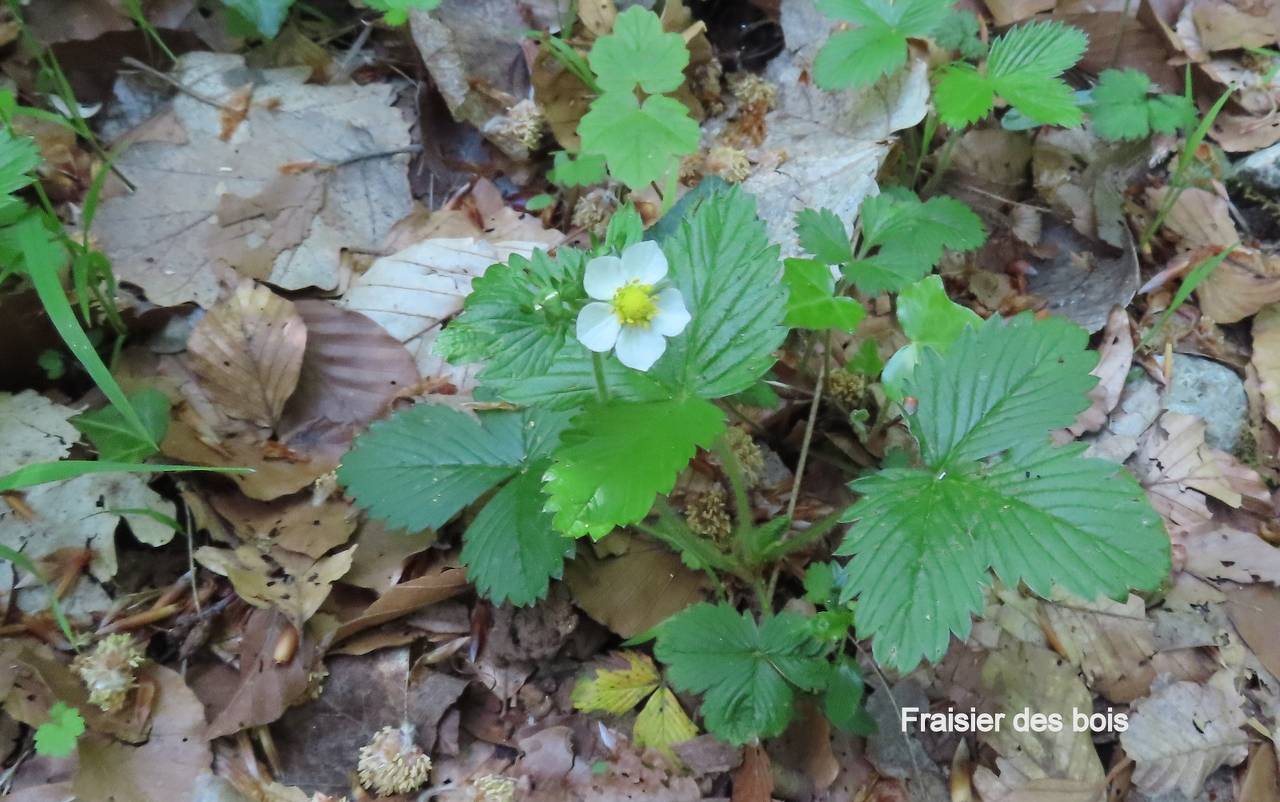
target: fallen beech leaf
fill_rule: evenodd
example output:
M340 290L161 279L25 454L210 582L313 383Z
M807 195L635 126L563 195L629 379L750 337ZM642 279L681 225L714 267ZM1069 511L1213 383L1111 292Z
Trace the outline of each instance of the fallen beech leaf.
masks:
M1255 316L1252 326L1253 350L1251 359L1259 380L1259 385L1265 404L1265 417L1274 425L1280 428L1280 304L1274 304L1264 309Z
M685 567L678 556L648 541L633 538L627 551L622 555L601 560L585 549L565 566L565 580L575 603L591 617L626 639L645 631L688 606L706 598L706 578Z
M1280 798L1280 783L1277 776L1277 757L1274 745L1267 740L1252 748L1246 772L1240 782L1239 793L1236 798L1237 802L1277 802Z
M253 469L253 473L228 475L230 479L251 499L269 500L294 493L306 487L322 476L337 468L340 456L328 453L308 454L302 461L282 459L271 455L267 443L254 433L244 432L206 439L188 420L181 416L172 422L161 447L163 453L175 459L191 464L224 467L245 467Z
M489 266L505 261L514 253L529 257L540 242L490 242L474 239L433 239L417 243L393 255L377 259L367 272L356 279L340 303L343 307L361 313L378 324L410 350L422 376L451 375L452 368L432 352L432 346L443 322L460 312L474 278L483 274Z
M242 545L233 550L204 546L195 552L195 558L201 565L230 580L238 595L247 602L257 607L279 609L299 629L319 608L331 591L332 584L344 575L350 566L355 547L318 560L276 549L264 554L252 545Z
M762 745L750 745L745 748L743 762L734 773L731 802L771 802L774 785L769 756Z
M1008 713L1007 722L1026 707L1044 714L1057 713L1067 723L1060 732L1018 732L1013 726L1003 727L997 732L979 734L979 740L994 749L1004 762L1002 773L1012 768L1016 776L1033 780L1064 780L1086 784L1102 783L1105 775L1090 732L1074 732L1069 723L1074 710L1093 710L1092 695L1085 687L1074 667L1049 650L1027 644L1016 644L991 653L982 668L982 685L995 711ZM980 772L974 776L979 792L986 798L990 775Z
M355 634L395 619L462 593L468 588L464 568L444 567L420 577L393 586L357 616L341 624L335 634L333 643L337 644Z
M1102 597L1092 602L1065 596L1040 605L1045 624L1055 649L1081 668L1090 687L1114 702L1126 703L1147 694L1156 675L1149 662L1156 651L1154 639L1154 624L1148 620L1144 603L1140 597L1131 594L1123 604Z
M1249 317L1269 305L1280 301L1280 256L1245 247L1239 247L1209 275L1196 291L1202 313L1217 323L1234 323Z
M1280 37L1280 23L1264 14L1253 14L1241 9L1230 3L1219 0L1197 0L1189 6L1202 47L1209 51L1219 51L1273 46ZM1267 6L1263 5L1258 7L1265 12Z
M405 564L410 557L427 549L436 541L435 534L429 531L413 534L387 528L383 522L368 517L359 527L355 540L358 547L350 570L343 578L344 583L371 590L381 595L398 583L402 577Z
M92 228L119 279L140 287L151 302L168 307L190 301L208 309L239 276L235 259L247 258L247 271L260 275L269 264L266 281L283 289L337 289L343 273L342 250L376 252L393 224L412 209L404 150L409 146L409 122L392 104L395 89L390 82L308 84L309 67L250 71L242 55L189 52L177 61L173 78L190 92L176 95L171 105L186 141L145 141L125 148L114 164L137 185L137 190L103 200ZM254 82L243 120L227 119L204 98L230 105L242 98L245 80ZM282 165L313 161L325 168L294 176L281 173ZM305 218L308 227L301 242L290 246ZM307 213L323 198L318 214Z
M214 738L232 734L246 728L274 723L289 706L300 700L308 691L312 672L318 668L323 645L309 631L305 631L300 644L292 659L282 664L274 660L274 650L281 637L294 626L285 615L274 609L259 609L251 612L244 624L239 646L239 675L233 691L216 695L216 699L210 699L207 692L202 694L216 713L204 733L205 738Z
M1190 533L1178 539L1186 551L1185 570L1204 579L1217 580L1225 579L1244 584L1259 582L1280 583L1280 549L1252 533L1225 528L1207 532Z
M232 296L213 307L193 328L188 344L188 352L193 371L212 401L229 416L270 428L278 421L285 404L297 385L307 340L306 328L293 303L274 294L266 287L246 280L239 285Z
M1157 690L1150 696L1135 703L1130 712L1128 729L1120 735L1120 742L1128 756L1135 761L1133 782L1148 795L1168 794L1176 789L1189 799L1197 796L1209 774L1222 765L1236 765L1245 759L1250 738L1241 729L1247 719L1242 707L1245 701L1233 687L1232 672L1223 670L1207 683L1175 682Z
M1031 18L1038 14L1053 10L1058 0L982 0L991 13L996 25L1002 27Z
M73 783L74 795L85 802L192 802L196 777L212 768L212 752L203 732L205 727L204 708L176 671L150 663L141 673L157 686L150 736L147 743L134 747L91 732L82 738L78 746L78 766Z
M291 432L317 419L363 427L384 413L397 396L410 390L418 381L418 372L412 356L399 341L388 334L379 324L362 314L319 300L299 300L293 303L306 328L306 345L296 389L286 405L280 427L283 432Z
M1226 611L1232 623L1245 643L1255 654L1264 667L1274 676L1280 676L1280 640L1275 637L1276 622L1280 619L1280 588L1265 584L1253 584L1244 586L1229 586L1224 589L1228 600Z
M1133 360L1134 348L1131 323L1128 314L1122 306L1115 306L1110 313L1099 349L1100 361L1091 373L1100 380L1089 393L1091 406L1080 413L1068 430L1075 437L1101 429L1106 422L1109 414L1118 404Z
M17 394L0 393L0 476L32 463L57 461L68 454L72 445L79 442L80 432L67 420L77 414L77 410L53 402L31 389Z
M1239 507L1244 501L1237 484L1224 470L1219 456L1228 459L1232 458L1208 447L1204 442L1205 424L1202 420L1182 413L1168 411L1139 439L1138 450L1128 464L1147 491L1153 505L1165 519L1172 533L1185 532L1210 523L1211 517L1204 496L1211 496L1232 507Z
M269 502L256 501L234 492L209 494L208 502L224 518L241 542L254 542L264 548L276 546L317 559L333 549L346 543L356 529L358 514L353 505L339 496L329 498L316 505L310 492L280 498Z

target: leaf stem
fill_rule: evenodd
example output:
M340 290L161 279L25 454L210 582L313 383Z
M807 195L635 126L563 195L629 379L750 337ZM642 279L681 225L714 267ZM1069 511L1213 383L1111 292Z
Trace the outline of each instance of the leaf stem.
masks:
M714 444L714 449L729 480L734 499L736 521L733 538L736 550L740 547L745 536L752 526L752 514L745 481L740 464L725 436L721 435Z
M596 385L598 400L602 403L607 403L609 399L609 395L605 378L604 355L599 352L593 352L592 356L593 370Z
M800 455L797 463L796 474L785 515L789 518L793 518L798 499L810 447L816 423L816 419L826 379L830 349L830 331L825 338L818 376L802 443Z

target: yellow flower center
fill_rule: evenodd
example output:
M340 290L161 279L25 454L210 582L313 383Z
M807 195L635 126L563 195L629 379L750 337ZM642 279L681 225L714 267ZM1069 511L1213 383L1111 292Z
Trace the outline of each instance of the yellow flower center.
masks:
M617 317L622 324L636 326L646 326L656 315L658 310L652 294L652 286L638 283L630 283L617 290L612 300L612 306Z

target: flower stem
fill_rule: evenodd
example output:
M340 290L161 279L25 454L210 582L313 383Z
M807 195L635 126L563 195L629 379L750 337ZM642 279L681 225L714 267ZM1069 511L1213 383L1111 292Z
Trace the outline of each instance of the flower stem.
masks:
M602 403L607 403L609 399L609 395L605 378L604 355L598 352L593 352L592 356L594 376L597 390L598 400Z

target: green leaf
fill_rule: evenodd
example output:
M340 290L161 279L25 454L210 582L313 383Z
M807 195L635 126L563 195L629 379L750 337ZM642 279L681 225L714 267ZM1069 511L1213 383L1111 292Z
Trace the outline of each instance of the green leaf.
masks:
M819 260L831 265L846 264L854 259L849 234L843 223L835 213L825 208L816 210L807 208L796 214L796 229L801 246Z
M972 60L980 59L988 52L986 43L980 38L980 26L977 16L972 12L960 9L952 8L943 22L934 31L933 38L937 45L946 50L958 51L962 58Z
M785 338L786 288L781 284L777 247L770 244L764 224L758 219L754 198L735 188L705 196L687 212L677 231L662 244L669 261L671 282L679 289L693 318L683 334L669 341L667 354L654 366L655 377L674 387L707 398L718 398L748 389L775 362L774 352Z
M643 220L632 202L628 202L619 208L610 219L606 232L604 243L609 250L615 252L620 252L644 239L645 228Z
M655 402L596 404L588 407L563 435L545 475L544 489L548 496L547 510L554 513L556 528L576 538L587 534L598 540L618 526L640 521L648 514L657 495L670 492L680 471L685 468L699 447L707 449L725 427L724 414L710 402L696 398Z
M859 635L872 636L875 659L905 673L922 659L939 660L954 634L963 640L970 631L972 615L980 610L991 569L1007 584L1025 583L1035 592L1047 596L1055 585L1086 598L1123 595L1129 587L1155 588L1169 570L1169 544L1161 522L1134 479L1113 463L1081 458L1084 445L1052 449L1048 440L1050 430L1069 424L1086 405L1096 355L1086 350L1087 334L1076 325L1056 317L1037 322L1025 314L1006 322L994 317L978 328L965 328L945 355L928 348L906 384L919 403L908 424L920 445L924 468L891 468L852 483L860 499L843 517L854 525L837 553L852 556L841 601L856 599Z
M146 428L149 438L143 438L126 421L118 409L108 406L96 411L82 413L70 419L71 423L92 442L103 460L123 462L138 462L158 452L156 444L163 440L169 425L169 399L162 393L153 389L146 389L127 398Z
M897 316L904 333L912 341L895 353L884 367L882 381L888 395L895 400L904 397L903 382L912 373L925 347L944 354L966 328L980 326L983 320L970 309L950 301L940 276L932 275L903 290L897 299Z
M1088 107L1094 130L1103 138L1113 140L1132 140L1146 138L1152 129L1171 134L1179 129L1194 126L1196 112L1194 107L1184 96L1174 95L1151 96L1149 92L1151 84L1150 79L1142 72L1132 69L1121 70L1107 69L1100 74L1098 84L1094 87Z
M399 26L408 22L409 12L413 10L429 11L436 10L443 0L363 0L364 4L374 10L384 12L383 22L392 26Z
M863 705L865 686L860 672L855 662L847 656L841 656L832 670L830 680L822 695L822 704L824 712L830 722L839 729L848 733L865 736L875 734L877 730L876 724Z
M8 474L0 475L0 493L96 473L134 473L145 474L158 473L201 472L231 474L253 473L252 469L191 466L187 465L165 465L76 460L63 460L57 462L31 463Z
M561 577L566 557L572 555L574 543L555 530L551 515L542 510L546 500L541 490L541 471L537 468L532 468L511 479L479 512L464 534L461 556L469 580L483 596L498 605L506 601L518 606L530 605L547 594L550 579Z
M525 203L526 210L533 212L539 212L552 206L555 202L555 196L545 193L541 193L528 199Z
M39 164L41 159L39 151L32 138L16 136L6 127L0 129L0 210L23 202L13 197L14 193L32 184L35 180L33 172Z
M77 708L68 707L65 703L58 701L51 707L49 714L49 719L38 727L35 734L35 746L37 754L44 757L66 758L75 752L77 739L85 732L85 723Z
M338 478L356 502L376 517L411 533L441 526L485 492L515 473L528 460L539 458L564 422L565 415L536 416L519 412L482 412L473 417L450 407L425 404L408 409L374 425L354 442L338 471Z
M834 33L820 51L814 63L814 79L821 88L835 90L867 85L900 69L907 59L907 38L928 37L946 18L953 0L902 0L893 4L881 0L819 0L818 9L828 16L857 24L858 28Z
M606 175L606 164L603 156L585 154L575 158L564 151L557 151L554 155L553 168L548 174L548 179L558 185L567 188L589 186L602 182Z
M1089 404L1085 395L1097 382L1090 374L1097 361L1096 353L1086 350L1088 335L1080 326L1055 316L1035 323L1027 313L1006 322L996 316L979 327L965 329L943 356L933 349L925 350L916 369L907 381L907 391L918 399L917 413L911 419L912 432L921 443L923 460L931 466L941 468L983 458L1024 443L1043 442L1049 430L1066 426Z
M700 129L682 103L664 95L652 95L642 103L631 92L608 92L595 99L579 124L582 152L604 157L613 176L633 190L637 190L663 178L676 169L680 158L696 151L700 140Z
M275 38L287 17L294 0L223 0L224 4L238 14L264 37Z
M449 323L436 342L435 351L454 364L477 362L485 364L479 377L482 386L490 387L501 398L529 378L544 375L557 362L571 335L578 305L585 299L582 278L585 262L583 254L574 248L560 247L554 259L539 249L530 260L514 254L506 264L492 266L474 281L462 313Z
M980 218L964 203L945 195L933 197L924 203L910 190L895 188L865 200L860 211L863 233L860 258L846 266L845 274L863 293L897 292L928 274L941 259L944 249L960 251L971 250L983 244L987 235Z
M649 95L673 92L684 83L684 70L689 61L689 53L681 34L664 32L658 15L635 4L616 17L612 33L596 40L589 55L589 62L596 75L597 82L604 92L630 94L638 87Z
M828 265L818 261L798 259L787 259L784 263L784 280L789 290L786 323L790 327L820 330L834 328L852 332L865 315L865 310L859 302L852 298L834 295L835 279Z
M1089 41L1083 31L1055 21L1036 21L1017 26L993 41L984 74L963 63L953 63L943 69L935 93L935 101L941 120L948 125L958 127L972 123L991 112L997 94L1020 112L1042 124L1073 126L1080 122L1082 115L1070 87L1058 76L1077 63L1084 53Z
M660 625L654 655L668 666L668 679L679 690L704 694L702 713L707 729L721 739L736 745L780 734L791 719L795 688L811 692L826 686L831 666L821 658L822 645L810 637L806 619L785 611L758 625L747 613L739 614L732 606L701 603L685 609Z

